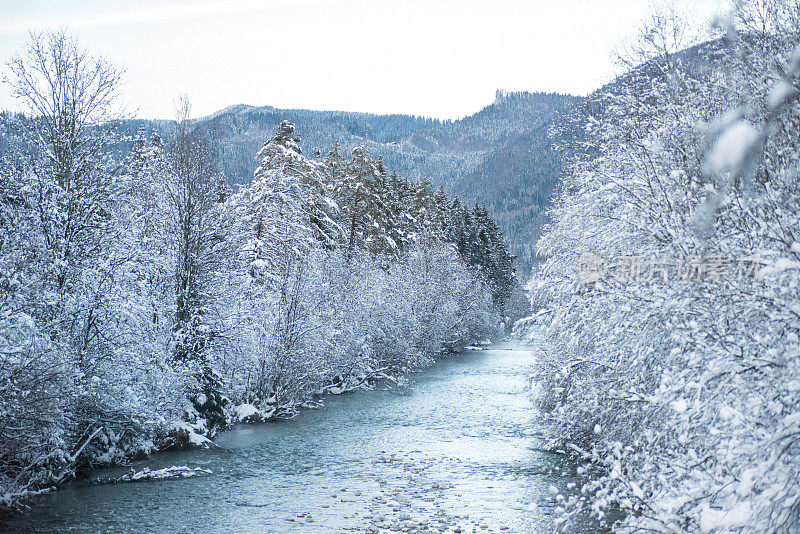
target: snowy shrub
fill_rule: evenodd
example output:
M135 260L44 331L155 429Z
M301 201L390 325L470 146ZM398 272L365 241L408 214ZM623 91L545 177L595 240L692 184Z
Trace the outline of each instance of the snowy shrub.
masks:
M566 179L552 212L553 222L538 246L544 263L532 281L535 318L519 324L518 333L534 337L542 324L541 364L533 376L534 396L554 425L554 446L570 451L583 461L584 485L578 494L566 497L565 520L589 510L621 531L796 532L800 524L800 417L799 298L800 266L800 198L798 77L800 73L797 2L763 3L742 4L736 18L740 28L726 27L726 37L679 53L659 48L650 60L591 97L581 118L587 124L589 146ZM666 43L653 36L674 35L673 20L660 19L646 34L651 42ZM588 279L583 269L593 262L597 276Z

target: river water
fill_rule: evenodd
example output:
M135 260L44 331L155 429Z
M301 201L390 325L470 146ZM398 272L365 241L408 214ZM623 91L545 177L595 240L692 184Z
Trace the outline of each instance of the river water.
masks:
M327 397L324 409L303 411L295 419L253 426L240 426L218 437L219 450L200 450L163 453L133 465L137 470L177 465L209 469L213 474L194 478L111 484L78 482L33 501L31 510L6 527L13 531L236 532L461 532L500 532L533 533L553 531L555 501L551 485L564 492L570 480L562 474L563 458L540 448L544 431L527 397L525 379L534 357L529 348L502 342L484 350L469 351L442 360L428 370L412 377L411 386ZM92 477L107 477L115 471L101 470Z

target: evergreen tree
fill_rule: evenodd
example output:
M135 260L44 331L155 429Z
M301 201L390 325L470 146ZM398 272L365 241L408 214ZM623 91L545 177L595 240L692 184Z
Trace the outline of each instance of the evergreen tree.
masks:
M347 245L348 259L352 256L357 247L364 249L371 248L375 252L381 251L384 245L379 238L384 230L386 206L384 202L385 185L377 162L371 158L365 145L353 149L351 161L346 166L341 180L335 184L335 195L347 227Z

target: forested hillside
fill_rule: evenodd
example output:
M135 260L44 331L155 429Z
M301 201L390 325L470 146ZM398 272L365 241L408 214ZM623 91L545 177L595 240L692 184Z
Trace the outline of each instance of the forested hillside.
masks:
M300 144L305 154L324 154L337 141L345 154L357 146L364 146L389 169L415 180L428 179L435 188L443 185L447 194L454 194L466 201L484 203L500 223L515 255L520 257L520 268L527 269L532 263L532 244L536 240L555 187L560 178L566 153L553 149L552 129L563 120L577 99L568 95L532 93L504 93L499 90L495 102L473 115L457 121L445 121L401 115L380 115L327 111L292 110L236 105L192 122L210 140L216 163L231 185L248 184L252 178L253 157L263 141L284 119L292 122L304 135ZM135 120L123 123L122 128L130 137L141 127L157 131L166 139L176 128L174 121L155 121ZM580 136L581 131L569 133Z
M214 150L229 150L206 121L191 121L189 101L181 98L178 121L126 135L132 124L114 113L123 74L118 68L84 50L69 34L32 34L30 46L8 65L8 84L28 114L4 115L0 172L0 508L18 506L21 500L69 479L79 466L114 463L159 449L208 444L216 433L237 421L255 422L294 415L303 406L317 406L322 395L369 387L377 380L403 381L405 374L430 364L434 358L499 334L515 280L511 257L501 231L483 206L464 203L432 188L428 182L401 177L362 144L348 150L332 141L323 154L306 156L295 125L284 119L252 151L251 178L232 191Z
M800 208L798 162L800 158L800 50L798 2L739 2L733 16L719 21L719 39L679 52L689 23L669 11L656 13L641 33L632 60L638 66L589 98L571 119L588 134L550 212L553 220L537 247L544 261L532 279L534 316L517 324L518 333L537 340L541 362L533 377L535 400L554 426L553 446L575 455L581 480L574 493L557 496L564 523L588 512L622 532L796 532L800 521L800 470L800 360L799 356Z

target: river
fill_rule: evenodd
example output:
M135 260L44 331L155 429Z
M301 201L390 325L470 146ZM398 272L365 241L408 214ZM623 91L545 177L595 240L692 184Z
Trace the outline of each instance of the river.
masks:
M30 510L6 526L12 531L237 532L275 532L332 533L405 531L551 533L556 504L550 487L564 491L569 482L561 456L540 449L544 430L526 395L526 375L535 358L529 348L506 342L443 359L422 373L413 376L410 386L326 397L324 409L304 411L292 419L254 426L240 426L218 437L219 449L162 453L133 465L137 469L177 465L210 469L211 475L185 479L109 484L77 482L32 501ZM100 470L91 477L105 477L116 471Z

